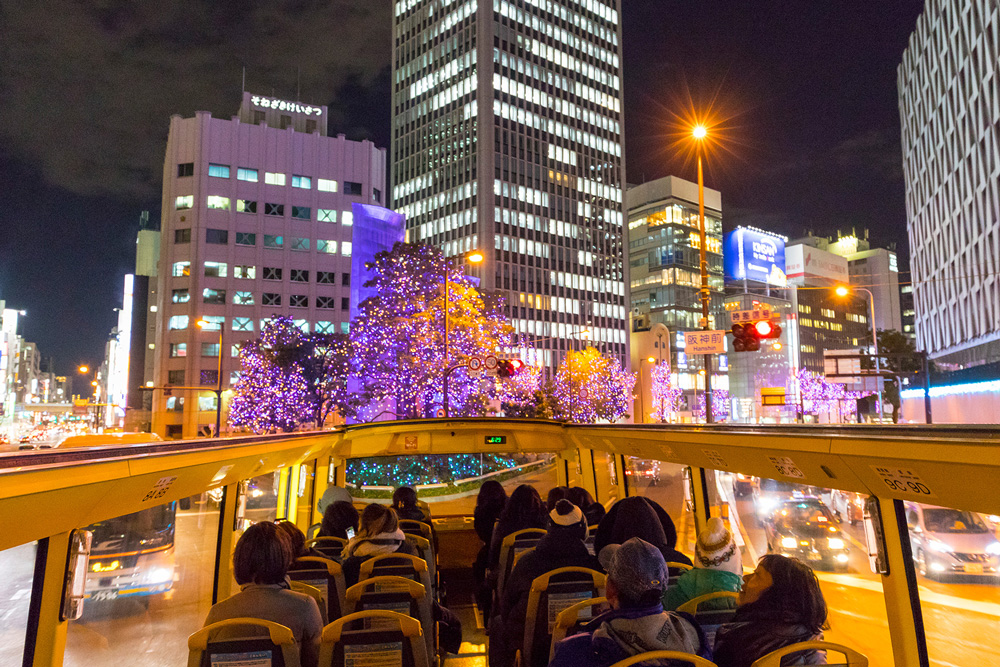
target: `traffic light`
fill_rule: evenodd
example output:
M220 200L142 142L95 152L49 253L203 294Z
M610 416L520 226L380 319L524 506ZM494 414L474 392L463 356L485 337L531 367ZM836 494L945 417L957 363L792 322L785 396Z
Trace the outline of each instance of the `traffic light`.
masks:
M524 367L524 362L519 359L503 359L498 362L497 373L498 377L503 378L509 378L518 374L518 372Z
M738 352L754 352L760 350L762 340L779 338L782 332L781 327L769 320L759 320L759 321L733 325L731 330L733 335L733 351Z

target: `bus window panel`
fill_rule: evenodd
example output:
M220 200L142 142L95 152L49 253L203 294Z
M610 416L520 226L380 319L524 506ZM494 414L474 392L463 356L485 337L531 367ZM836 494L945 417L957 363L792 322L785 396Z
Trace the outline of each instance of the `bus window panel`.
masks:
M903 502L909 540L917 574L918 590L931 665L995 664L998 647L995 637L1000 615L1000 517L969 511L913 502Z
M28 618L28 611L32 589L35 558L37 543L30 543L0 551L0 570L4 575L0 582L0 631L0 664L7 665L21 664Z
M627 456L625 469L630 496L643 496L658 503L669 515L674 523L678 538L676 549L689 556L692 556L696 535L693 513L691 512L689 483L685 475L686 466L663 461Z
M759 478L722 471L706 471L712 514L724 518L742 552L745 571L753 569L762 555L774 553L796 558L806 563L815 572L828 607L829 629L823 633L826 639L847 644L867 655L873 665L894 664L881 578L870 570L864 524L863 508L867 495L799 484L786 477L779 479Z
M154 655L161 664L184 664L187 654L186 637L201 628L211 604L216 544L219 522L219 500L216 494L206 493L99 522L87 528L93 535L82 618L68 623L65 664L112 667L140 662Z
M249 480L246 487L246 503L245 520L256 523L263 521L273 521L277 519L279 479L284 469L256 477Z

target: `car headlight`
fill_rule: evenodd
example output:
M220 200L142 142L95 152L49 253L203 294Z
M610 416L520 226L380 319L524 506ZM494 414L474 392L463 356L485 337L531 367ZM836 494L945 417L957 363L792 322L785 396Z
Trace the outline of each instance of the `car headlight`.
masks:
M928 547L933 551L945 553L949 553L955 550L951 546L943 542L935 540L929 540L928 543Z
M1000 542L995 541L988 545L985 550L987 554L991 555L996 556L1000 555Z
M758 502L758 506L760 510L764 512L768 512L776 508L778 504L776 500L772 498L761 498Z
M828 538L828 545L830 549L837 550L842 550L846 547L843 539L839 538Z
M790 549L794 549L798 547L798 542L796 538L792 537L785 537L781 539L781 544L782 548Z

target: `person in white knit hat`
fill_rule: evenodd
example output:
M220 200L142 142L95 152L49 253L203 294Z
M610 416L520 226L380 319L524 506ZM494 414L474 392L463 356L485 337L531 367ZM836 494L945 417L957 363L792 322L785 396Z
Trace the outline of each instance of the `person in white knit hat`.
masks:
M720 518L712 517L699 534L696 544L693 569L687 571L678 578L677 582L666 591L663 598L663 605L666 610L674 610L686 602L702 595L722 591L740 592L742 585L742 555L731 534ZM717 610L736 608L736 599L720 598L705 603L700 609L705 610Z

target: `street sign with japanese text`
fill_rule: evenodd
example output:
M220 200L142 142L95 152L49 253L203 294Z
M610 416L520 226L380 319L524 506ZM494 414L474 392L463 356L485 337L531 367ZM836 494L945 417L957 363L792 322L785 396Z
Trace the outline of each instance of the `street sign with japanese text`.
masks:
M739 324L764 320L770 320L774 314L769 304L761 304L750 310L738 310L730 311L731 324Z
M688 355L695 354L716 354L725 352L725 346L726 332L719 330L711 330L709 331L695 331L683 332L685 353Z

